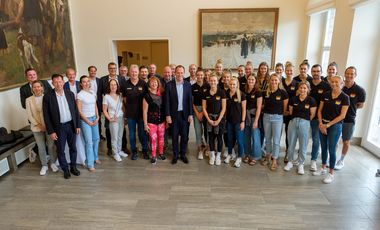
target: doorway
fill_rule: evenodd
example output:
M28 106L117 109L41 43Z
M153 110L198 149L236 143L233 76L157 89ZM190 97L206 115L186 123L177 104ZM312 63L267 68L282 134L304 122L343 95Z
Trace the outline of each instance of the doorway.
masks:
M168 40L116 40L117 56L118 56L119 64L128 66L128 67L132 64L136 64L139 66L147 66L152 63L156 64L157 68L157 72L161 75L165 66L169 64L169 51Z

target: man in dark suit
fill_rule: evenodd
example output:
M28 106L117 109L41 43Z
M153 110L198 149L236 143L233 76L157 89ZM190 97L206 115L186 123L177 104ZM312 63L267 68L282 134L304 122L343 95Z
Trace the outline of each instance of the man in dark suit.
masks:
M95 75L97 74L97 70L96 66L90 66L88 67L88 71L90 82L90 88L97 96L97 100L98 114L101 115L102 109L102 105L100 87L99 89L100 83L100 78L99 78ZM99 126L98 124L99 129L99 133L101 136L101 119L99 119ZM101 137L102 139L106 139L102 136Z
M36 70L32 68L29 68L25 70L25 75L28 82L24 85L20 87L20 99L22 107L25 109L26 107L25 103L27 98L33 95L31 90L31 86L33 82L38 80L38 78ZM38 147L36 144L34 147L29 150L29 161L34 162L36 154L38 153ZM44 88L44 92L45 94L50 91L52 90L52 88L48 82L47 80L41 80L42 83Z
M46 130L54 142L57 148L58 159L61 167L64 173L64 178L69 179L71 175L70 172L74 175L79 176L80 172L76 167L77 152L76 145L76 134L80 134L79 121L79 113L76 104L74 95L71 91L63 89L64 82L63 80L63 76L59 74L52 74L52 82L55 89L44 95L43 100L43 111ZM70 159L70 171L69 169L65 154L65 149L66 141L69 147Z
M180 65L175 68L175 80L169 82L166 86L165 100L166 106L166 117L167 123L171 124L172 130L172 137L173 155L172 164L176 164L179 157L183 162L187 164L188 160L186 156L187 146L189 137L189 126L193 119L192 100L192 92L190 83L184 80L184 76L185 68ZM178 147L179 136L181 136L180 145L180 150Z
M117 67L116 63L112 62L111 61L108 65L108 70L109 74L105 76L101 77L100 81L98 98L102 103L103 99L103 96L107 93L108 85L108 84L111 79L115 79L118 83L121 90L122 92L125 87L125 79L122 77L117 75ZM106 118L104 127L105 126L106 131L107 151L108 149L107 154L112 157L111 137L109 127L109 122Z

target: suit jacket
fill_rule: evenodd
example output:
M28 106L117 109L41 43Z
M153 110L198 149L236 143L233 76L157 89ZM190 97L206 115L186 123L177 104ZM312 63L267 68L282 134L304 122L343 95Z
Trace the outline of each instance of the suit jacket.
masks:
M77 93L81 92L80 91L80 85L79 81L76 80L75 82L76 86ZM68 84L70 84L67 80L67 83L66 81L63 87L65 89L70 91L70 85Z
M48 93L44 95L43 102L43 114L46 127L48 134L57 133L60 128L60 115L58 103L56 94L55 90L53 90ZM78 108L77 108L74 94L69 90L64 89L64 93L69 107L72 118L72 119L74 126L74 133L76 130L76 128L79 128L79 115Z
M172 120L177 118L178 104L178 99L176 85L176 80L172 80L166 84L165 95L165 110L166 116L171 116ZM183 113L186 120L188 116L193 115L192 102L192 92L191 85L188 81L183 81Z
M38 123L39 124L45 125L44 120L42 106L42 102L40 106L36 101L36 97L33 95L26 99L26 109L28 117L29 122L30 120L31 127L31 131L34 132L39 132L43 131L38 127Z
M21 104L24 109L26 109L26 105L25 103L27 98L33 95L31 89L30 85L31 84L27 83L26 84L20 87L20 98ZM45 94L53 89L47 80L41 80L42 83L44 87L44 92Z

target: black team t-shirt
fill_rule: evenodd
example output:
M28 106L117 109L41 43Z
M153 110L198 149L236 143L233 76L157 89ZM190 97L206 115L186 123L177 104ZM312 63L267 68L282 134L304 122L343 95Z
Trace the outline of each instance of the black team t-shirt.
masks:
M143 80L139 80L136 85L133 85L130 79L125 83L124 91L123 93L126 98L126 117L129 118L133 119L138 120L142 119L142 102L144 97L148 90L147 85Z
M246 97L245 93L240 91L241 97L241 99L239 103L236 92L231 98L230 93L230 91L229 90L226 92L227 96L227 121L234 124L242 122L242 102L246 100Z
M263 93L264 103L264 107L263 112L269 114L276 114L283 115L284 107L283 101L287 99L288 99L288 95L286 91L282 89L279 89L272 93L268 93L270 94L268 96L266 92Z
M210 89L209 89L205 92L203 100L207 101L206 102L206 110L208 114L217 114L219 115L222 109L222 99L226 99L226 95L223 89L217 88L217 92L213 95L210 94Z
M342 107L345 106L349 106L350 104L349 97L343 92L337 97L333 99L332 96L332 92L330 91L328 92L323 94L321 102L323 100L324 104L322 112L322 118L324 123L327 123L331 121L340 115ZM344 121L340 121L341 124Z
M354 84L352 87L348 88L346 86L341 90L349 96L350 101L350 105L347 112L344 122L351 123L355 123L356 114L357 108L357 103L364 103L366 98L366 93L364 89L355 83Z
M292 111L292 118L297 118L295 117L301 118L306 120L310 120L311 108L316 107L317 107L315 99L309 96L307 96L302 102L299 96L293 96L289 101L289 106L292 106L293 110Z

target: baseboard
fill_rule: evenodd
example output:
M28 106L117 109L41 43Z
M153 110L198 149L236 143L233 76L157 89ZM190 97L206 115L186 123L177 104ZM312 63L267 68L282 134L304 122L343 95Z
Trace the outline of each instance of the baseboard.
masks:
M353 137L351 140L351 144L354 145L356 145L361 146L362 138L363 137Z

